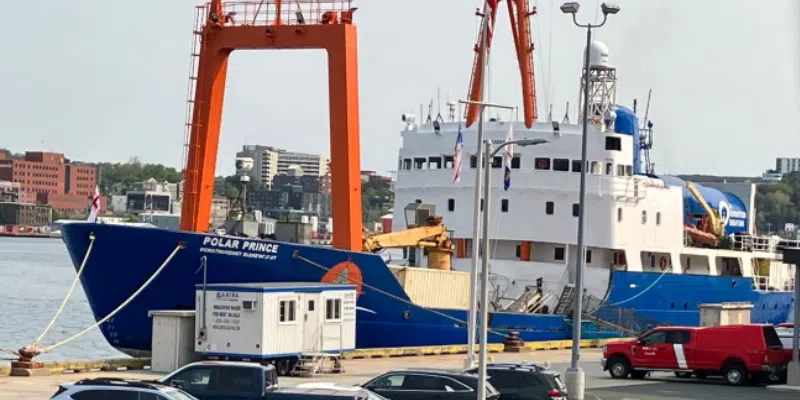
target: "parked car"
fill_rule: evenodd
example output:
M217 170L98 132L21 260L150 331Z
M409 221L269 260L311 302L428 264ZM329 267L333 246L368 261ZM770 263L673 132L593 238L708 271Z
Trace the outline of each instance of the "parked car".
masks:
M783 347L773 325L749 324L706 327L658 327L647 332L637 339L610 343L603 347L602 366L614 378L643 378L651 371L673 371L678 377L689 377L694 375L701 379L710 376L723 376L731 385L744 385L754 378L769 378L781 375L786 365Z
M117 378L95 378L93 379L84 379L71 384L60 385L55 393L51 396L51 400L197 400L196 398L178 388L150 381L128 380Z
M500 393L500 400L566 400L567 392L558 372L546 368L542 366L530 363L488 363L487 368L487 373L489 377L489 381ZM478 367L465 371L474 374L478 374Z
M220 399L218 398L249 400L262 400L267 392L278 387L278 378L275 366L249 362L221 361L201 361L186 365L161 379L160 382L180 388L200 400Z
M290 399L307 398L312 397L316 399L342 399L365 400L388 400L386 398L360 386L351 386L322 382L312 382L298 385L294 388L288 389L278 389L270 392L266 398L268 400L279 400L283 398Z
M390 400L426 400L430 399L445 400L467 399L472 400L476 399L478 388L478 376L467 372L436 369L412 369L391 371L378 376L363 384L361 386ZM487 381L486 386L487 400L499 400L500 393Z

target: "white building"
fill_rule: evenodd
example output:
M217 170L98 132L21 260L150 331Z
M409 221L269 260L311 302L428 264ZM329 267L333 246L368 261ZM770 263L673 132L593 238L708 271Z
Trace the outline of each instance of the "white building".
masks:
M775 172L782 174L786 174L798 171L800 171L800 157L778 157L776 160Z
M237 157L249 157L254 159L254 167L251 173L251 178L255 181L271 187L272 183L272 178L276 175L284 175L289 174L299 166L302 171L303 175L319 176L323 176L328 172L329 160L326 156L303 153L292 152L275 148L270 146L252 145L244 145L241 151L236 154Z

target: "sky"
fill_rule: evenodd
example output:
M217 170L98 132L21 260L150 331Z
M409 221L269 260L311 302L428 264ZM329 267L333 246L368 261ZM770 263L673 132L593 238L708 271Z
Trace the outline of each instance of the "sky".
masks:
M4 14L9 16L0 29L2 33L0 71L0 145L18 153L27 150L59 151L76 160L123 162L132 158L181 168L194 5L198 0L143 0L135 1L72 0L68 1L16 1L4 3ZM755 176L774 166L776 156L800 157L800 137L797 133L800 35L800 6L794 7L791 0L618 0L621 9L594 36L609 46L611 62L618 68L618 103L630 106L636 97L642 107L651 88L650 118L655 126L655 147L652 153L657 172ZM474 13L482 0L355 0L358 31L362 170L390 171L396 167L403 113L419 113L420 102L426 104L441 91L441 103L466 97L478 20ZM218 175L232 173L235 153L244 144L272 145L294 151L327 154L329 150L327 70L323 51L234 52L230 62L217 169ZM548 104L553 104L555 118L562 118L568 100L574 122L585 33L557 9L562 1L530 0L540 11L532 18L537 90L541 118L546 118ZM489 88L490 101L508 104L521 104L520 81L505 4L501 3L493 47ZM578 18L584 23L598 18L598 0L584 0Z

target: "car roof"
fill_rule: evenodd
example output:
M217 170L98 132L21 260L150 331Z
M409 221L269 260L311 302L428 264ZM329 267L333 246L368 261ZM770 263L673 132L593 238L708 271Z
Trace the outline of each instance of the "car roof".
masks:
M381 375L403 373L431 374L440 375L453 376L474 377L475 375L469 372L463 370L455 369L433 368L410 368L412 369L407 369L391 370Z
M196 366L227 366L244 367L248 367L266 369L275 369L274 365L270 364L264 365L257 362L241 361L212 360L201 360L203 361L198 361L188 364L183 367Z
M173 390L176 388L157 381L150 380L127 379L112 377L98 377L96 378L85 378L68 385L62 385L62 386L71 388L86 387L107 387L144 389L162 391L169 390Z

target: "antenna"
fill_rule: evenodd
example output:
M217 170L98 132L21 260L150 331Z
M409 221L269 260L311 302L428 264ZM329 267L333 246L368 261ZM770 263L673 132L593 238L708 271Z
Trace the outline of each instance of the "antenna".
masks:
M645 171L648 174L655 174L655 165L651 160L651 156L650 152L653 147L653 126L652 122L648 120L652 89L649 89L644 118L640 130L639 140L640 146L640 151L643 155ZM637 104L635 100L633 104Z
M432 123L432 119L433 103L433 99L431 99L428 108L428 113L426 119L426 123Z

